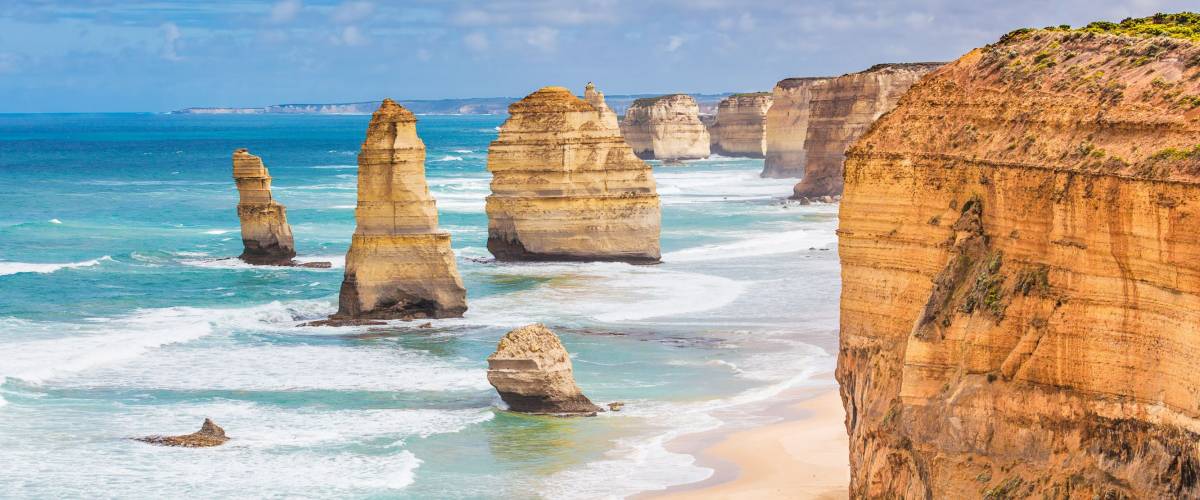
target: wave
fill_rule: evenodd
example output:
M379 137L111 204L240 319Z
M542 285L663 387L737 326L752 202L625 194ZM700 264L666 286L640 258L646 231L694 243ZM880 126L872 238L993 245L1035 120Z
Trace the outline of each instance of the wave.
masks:
M62 224L62 221L56 218L53 218L48 221L47 222L51 224Z
M96 266L104 262L112 262L113 260L110 256L106 255L99 258L79 262L69 263L31 263L0 261L0 276L10 275L22 273L33 273L46 274L55 272L64 269L80 268Z
M462 154L469 154L473 153L473 150L467 149L456 149L451 151L457 153Z
M463 158L459 156L446 155L434 161L440 162L455 161L463 161Z
M236 231L239 231L239 229L216 229L212 230L208 230L204 231L204 234L213 235L221 235L229 233Z
M311 169L332 169L336 170L349 169L356 169L359 167L357 165L345 164L338 164L336 165L321 165L309 167Z
M826 230L822 229L809 229L786 231L778 233L765 233L728 243L700 246L666 253L661 257L664 263L737 259L802 251L812 248L828 248L837 242L835 230L831 227Z
M196 267L219 269L248 270L261 270L265 269L282 270L286 269L309 272L326 272L330 269L345 268L345 255L331 255L329 256L298 256L292 260L300 263L313 262L331 262L331 268L313 268L297 266L269 266L249 264L235 257L213 258L187 258L178 260L179 264Z

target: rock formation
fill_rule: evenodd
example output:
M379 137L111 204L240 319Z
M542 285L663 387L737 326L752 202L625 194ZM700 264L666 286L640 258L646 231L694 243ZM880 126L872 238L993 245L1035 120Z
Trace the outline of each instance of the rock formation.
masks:
M772 92L772 103L766 114L765 123L765 143L766 152L762 177L769 178L798 178L804 175L805 149L813 87L823 85L830 77L811 77L809 78L788 78L777 83Z
M842 264L841 335L837 370L851 443L851 498L1198 498L1200 489L1200 338L1200 42L1181 38L1127 36L1119 33L1170 33L1175 15L1094 25L1084 30L1019 30L932 73L918 83L850 149L845 167L846 191L840 207L839 249Z
M273 200L271 192L271 178L261 158L249 153L247 149L238 149L233 154L233 175L239 194L237 210L240 221L244 250L239 258L248 263L258 265L292 265L292 260L296 255L291 228L287 222L285 207Z
M659 260L660 207L651 168L634 155L617 130L606 126L600 112L562 87L545 87L513 104L496 140L489 147L487 169L494 175L486 205L489 235L487 247L498 260L548 260L654 262Z
M709 127L711 148L712 152L726 156L760 158L764 158L766 151L766 140L765 133L767 113L772 104L771 93L761 92L759 93L735 94L721 101L713 124Z
M617 115L606 105L604 94L596 89L592 82L588 82L585 87L584 98L586 102L594 107L599 112L601 119L601 123L606 127L619 130L619 123Z
M148 436L133 439L143 442L162 446L185 447L210 447L222 445L229 440L224 430L210 419L206 418L200 430L192 434L173 436Z
M683 94L675 94L651 98L637 99L628 109L619 126L626 141L638 157L644 159L657 159L669 162L707 158L710 153L710 137L707 129L699 118L699 109L693 97Z
M572 364L569 355L556 335L542 324L532 324L511 331L501 338L496 351L487 358L489 365L487 375L488 380L512 411L536 414L557 414L592 415L602 410L583 395L574 380Z
M370 319L402 319L460 317L466 310L465 289L457 270L449 233L439 230L435 201L430 194L424 177L425 148L416 131L414 114L389 99L385 99L370 121L358 160L358 202L356 210L356 228L346 259L345 274L339 297L339 309L331 319L335 322Z
M843 188L842 169L847 147L857 139L881 116L892 109L910 86L923 76L945 63L903 63L876 65L865 71L844 75L813 86L809 106L808 127L804 144L805 161L803 179L794 187L794 199L841 195Z

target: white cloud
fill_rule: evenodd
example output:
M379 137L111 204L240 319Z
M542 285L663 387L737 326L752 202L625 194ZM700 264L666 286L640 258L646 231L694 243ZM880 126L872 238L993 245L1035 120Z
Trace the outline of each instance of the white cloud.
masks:
M464 37L463 41L466 47L472 51L481 52L488 50L490 45L487 35L481 32L472 32Z
M557 48L559 30L543 26L522 31L522 36L526 44L546 52L554 52Z
M161 24L160 28L163 34L163 46L161 54L164 59L173 61L177 61L182 59L177 53L177 49L178 41L181 37L181 31L175 23L171 22Z
M668 42L665 48L669 52L674 52L683 46L686 40L683 36L673 35L668 38Z
M367 38L357 26L350 25L344 27L340 33L331 38L331 42L336 45L355 46L363 45L367 43Z
M432 53L426 49L422 48L417 50L416 57L421 61L429 61L432 57Z
M0 74L14 74L17 72L19 64L18 55L9 53L0 53Z
M289 22L296 18L303 6L301 0L281 0L272 7L270 13L270 22L280 24Z
M347 24L356 22L365 19L373 13L375 7L373 3L365 1L349 1L341 4L336 7L333 14L333 18L336 23Z
M505 22L507 18L498 14L486 12L478 9L468 9L457 12L452 19L456 24L470 26L482 26L492 24Z

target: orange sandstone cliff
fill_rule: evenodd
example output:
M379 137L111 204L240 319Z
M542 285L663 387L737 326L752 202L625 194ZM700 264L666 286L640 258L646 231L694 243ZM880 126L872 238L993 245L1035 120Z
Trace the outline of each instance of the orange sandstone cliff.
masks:
M485 201L488 218L488 249L498 260L655 262L659 261L660 207L651 167L636 157L617 129L610 126L601 110L576 97L563 87L545 87L509 106L510 117L501 125L498 138L489 145L487 167L492 174L491 193Z
M804 146L804 178L794 187L794 197L798 199L841 195L843 188L843 165L847 147L861 136L881 116L892 109L900 98L915 81L944 63L898 63L876 65L864 71L848 74L813 85Z
M709 128L710 134L711 152L726 156L763 158L766 151L765 126L767 113L772 104L771 93L761 92L759 93L735 94L721 101L713 125Z
M1186 39L1113 34L1109 24L1090 30L1020 30L924 77L850 149L845 166L845 192L840 206L839 250L842 263L841 336L837 375L847 415L853 498L1195 498L1200 496L1200 238L1200 43Z
M805 148L810 112L810 104L814 86L824 84L830 78L822 77L811 77L807 78L790 78L782 80L776 84L772 92L772 103L766 114L765 123L765 145L766 151L762 176L766 178L798 178L803 176L805 163Z
M273 199L271 191L271 177L261 158L252 154L246 149L238 149L232 155L233 175L239 194L237 209L240 222L244 251L238 258L248 263L258 265L292 265L296 255L292 231L286 219L286 208Z
M673 94L658 97L637 99L630 106L620 124L621 133L635 154L641 159L657 159L669 162L707 158L710 154L710 136L707 128L699 116L699 107L694 98L685 94Z
M437 318L462 316L466 309L465 290L456 266L449 233L438 229L438 217L434 200L428 190L424 170L425 148L416 131L416 119L413 114L390 99L386 99L372 117L358 159L358 201L356 209L356 227L346 259L345 274L339 297L339 308L332 320Z

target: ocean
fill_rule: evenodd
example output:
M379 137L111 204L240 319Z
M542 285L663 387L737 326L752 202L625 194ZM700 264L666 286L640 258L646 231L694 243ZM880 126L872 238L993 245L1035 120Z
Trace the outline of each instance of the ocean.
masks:
M298 327L334 312L354 220L357 153L370 116L218 116L139 114L0 115L0 498L208 498L215 497L616 498L706 478L713 472L665 445L676 436L761 423L754 410L782 392L807 386L831 386L826 374L834 369L840 280L835 240L837 206L786 203L794 180L759 179L762 160L715 157L678 167L654 166L662 203L663 264L644 267L617 263L495 263L486 250L487 151L503 116L419 116L418 131L427 146L426 170L443 229L450 231L470 303L465 318L372 327ZM571 352L578 384L595 403L625 402L624 410L586 419L511 415L486 380L486 359L506 331L535 321L551 327ZM228 259L242 252L230 155L242 146L263 158L273 178L273 197L287 207L300 261L332 261L333 269L254 267ZM209 416L234 439L209 449L160 448L133 441L132 436L193 433Z

